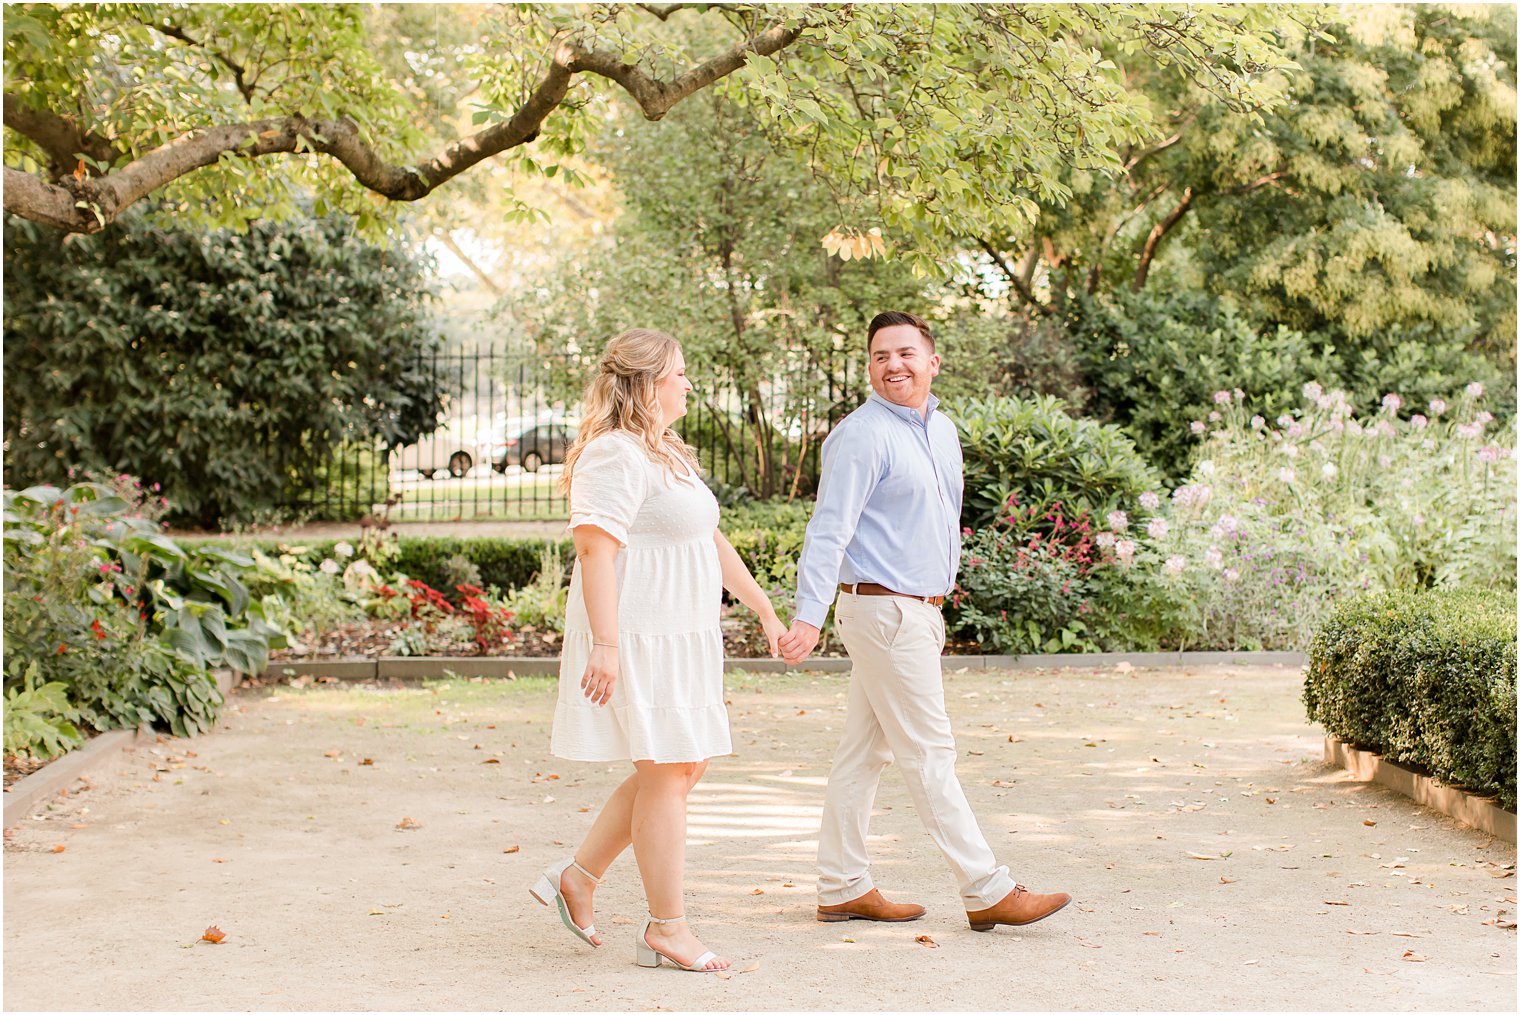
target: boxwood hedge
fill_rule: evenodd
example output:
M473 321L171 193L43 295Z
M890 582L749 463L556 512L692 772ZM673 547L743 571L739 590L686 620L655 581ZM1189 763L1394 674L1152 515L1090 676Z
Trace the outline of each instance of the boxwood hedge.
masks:
M1309 718L1343 741L1480 793L1496 795L1503 806L1513 810L1516 804L1516 603L1514 591L1463 590L1376 594L1358 597L1342 605L1314 638L1303 696Z

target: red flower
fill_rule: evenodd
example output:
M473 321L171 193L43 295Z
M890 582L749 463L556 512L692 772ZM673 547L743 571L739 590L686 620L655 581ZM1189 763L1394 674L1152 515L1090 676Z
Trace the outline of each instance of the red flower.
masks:
M106 635L97 618L92 621L91 627L95 635L98 640L104 640Z
M67 646L63 643L59 643L58 648L57 646L56 654L64 654L67 650Z

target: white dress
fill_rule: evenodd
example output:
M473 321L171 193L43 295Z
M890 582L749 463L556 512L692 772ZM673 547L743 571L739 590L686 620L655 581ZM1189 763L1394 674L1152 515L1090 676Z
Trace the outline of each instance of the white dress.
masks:
M678 477L646 456L641 440L620 430L588 442L575 464L570 494L570 528L593 524L618 539L619 676L608 705L593 705L579 687L594 641L584 601L581 564L575 564L570 585L551 750L556 757L585 761L648 760L661 763L693 762L731 753L728 717L723 698L723 646L720 625L721 571L714 539L720 512L712 493L695 473Z

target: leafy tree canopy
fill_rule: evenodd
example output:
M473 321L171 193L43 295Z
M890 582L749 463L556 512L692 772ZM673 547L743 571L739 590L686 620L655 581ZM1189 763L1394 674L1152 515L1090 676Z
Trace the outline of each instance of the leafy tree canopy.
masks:
M696 93L715 87L753 107L772 138L801 146L820 180L869 204L834 232L835 249L873 253L872 227L929 267L958 230L993 234L1032 219L1038 201L1064 198L1068 164L1101 174L1122 169L1122 151L1157 135L1157 111L1108 54L1141 57L1195 83L1230 108L1249 109L1281 98L1293 65L1284 53L1303 31L1294 8L1252 5L578 4L431 8L433 19L455 23L428 32L426 8L397 15L381 5L16 4L5 8L5 210L72 231L97 231L146 196L159 194L175 212L234 226L264 215L290 214L298 193L307 192L369 224L386 214L387 201L418 201L493 156L512 151L522 164L549 175L585 145L611 93L623 94L653 121Z
M1059 176L1071 195L1065 202L1042 199L1033 229L962 233L983 256L974 276L986 292L1003 293L1039 314L1059 314L1072 295L1155 288L1213 293L1256 322L1337 337L1353 346L1377 347L1400 335L1448 335L1513 363L1515 320L1516 115L1515 16L1514 6L1381 5L1335 9L1328 36L1304 40L1294 52L1288 99L1259 119L1245 118L1196 83L1116 53L1136 89L1149 98L1164 125L1163 136L1117 150L1126 173L1111 178L1074 165Z

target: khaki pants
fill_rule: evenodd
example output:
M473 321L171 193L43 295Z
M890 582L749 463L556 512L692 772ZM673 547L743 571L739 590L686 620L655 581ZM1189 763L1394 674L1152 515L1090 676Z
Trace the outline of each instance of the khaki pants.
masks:
M945 705L940 657L944 644L944 622L938 607L900 596L865 596L841 592L835 610L835 623L853 665L844 730L829 777L819 843L819 905L834 905L851 901L872 891L865 837L882 769L895 758L923 823L957 878L967 910L989 909L1013 891L1014 883L1006 866L999 865L979 827L955 773L957 751Z

